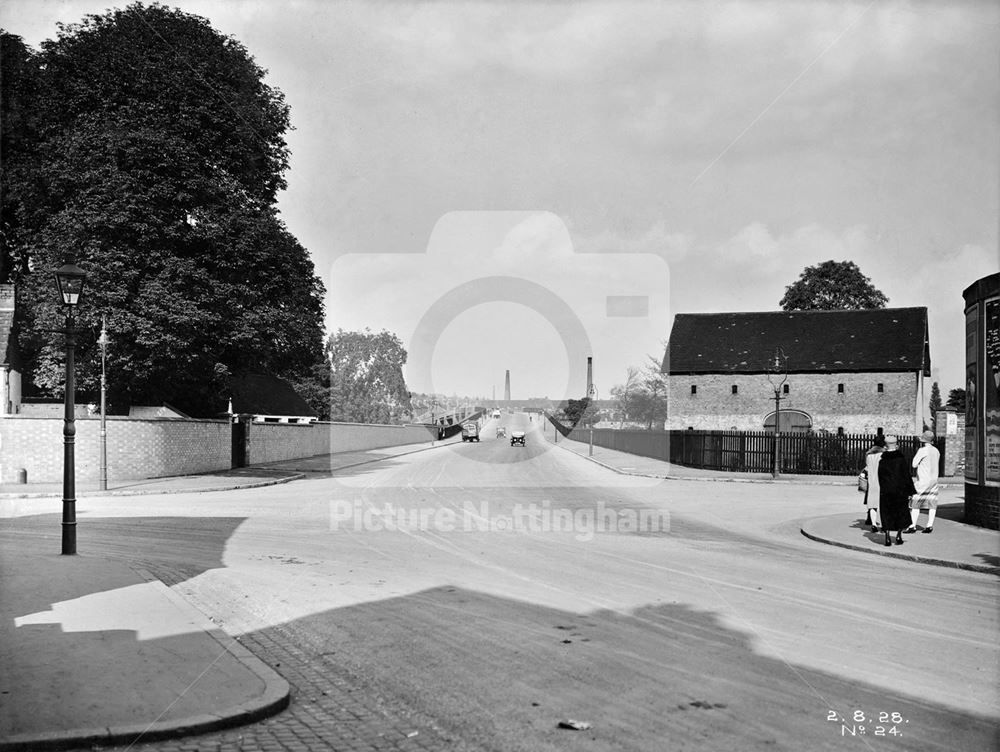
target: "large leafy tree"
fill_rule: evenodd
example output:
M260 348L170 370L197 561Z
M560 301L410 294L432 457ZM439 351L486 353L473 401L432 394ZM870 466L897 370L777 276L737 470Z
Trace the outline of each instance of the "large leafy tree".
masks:
M322 355L323 289L307 253L276 216L276 195L285 185L289 112L281 92L264 84L264 72L240 43L214 30L205 19L161 6L134 4L67 27L30 57L29 124L5 171L5 193L17 197L8 241L22 318L20 343L40 393L55 393L61 382L62 343L42 331L62 322L49 273L69 250L89 275L78 324L95 332L104 313L112 340L107 364L113 404L167 401L200 415L224 411L225 386L230 374L255 370L301 379ZM83 390L97 382L94 336L80 337L79 378Z
M32 72L32 53L21 38L0 29L0 158L2 165L0 172L0 284L14 280L19 270L22 274L28 270L26 259L17 256L10 240L17 227L18 195L9 189L8 179L16 162L17 155L22 154L30 138L29 117L30 109L28 104L34 79Z
M375 334L367 329L362 332L339 330L328 338L325 350L330 369L330 419L334 421L389 424L398 423L409 417L412 411L409 392L406 387L402 369L407 359L407 353L400 339L394 334L384 330Z
M889 298L871 284L871 280L863 274L858 266L850 261L837 262L830 260L814 266L806 267L797 281L787 287L784 295L779 304L784 311L809 310L878 309L885 308Z

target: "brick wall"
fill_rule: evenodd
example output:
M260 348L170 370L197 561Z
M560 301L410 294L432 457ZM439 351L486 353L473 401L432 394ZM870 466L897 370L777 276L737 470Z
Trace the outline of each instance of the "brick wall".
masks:
M943 475L950 477L964 477L965 467L965 414L942 410L936 413L936 436L944 438L945 446L943 460L944 468ZM953 433L948 432L948 415L952 418Z
M813 429L835 432L842 427L846 433L876 433L879 427L886 433L909 435L921 432L923 425L916 425L917 386L918 380L914 373L860 373L796 374L788 374L789 393L781 400L781 410L800 410L811 417ZM765 418L774 411L774 392L765 375L727 374L706 374L702 375L673 375L669 377L669 415L666 425L667 429L736 430L754 431L763 429ZM697 394L691 394L691 385L697 386ZM844 384L843 392L838 391L838 384ZM878 392L878 384L882 384L882 392ZM738 393L731 393L735 384Z
M109 480L124 480L190 474L230 469L231 464L230 427L227 420L139 420L109 416L107 420L107 459ZM17 482L19 469L26 469L28 482L57 482L62 480L63 446L63 419L23 416L6 416L0 419L0 483ZM95 417L75 420L75 466L77 482L98 482L100 473L100 420Z
M171 420L139 419L113 416L107 418L107 459L109 480L126 480L203 473L230 469L232 464L231 427L228 420ZM403 426L325 423L301 425L255 423L250 426L250 465L332 453L427 442L433 438L430 427L419 425ZM0 416L0 483L17 483L20 468L27 470L28 482L60 482L62 478L63 448L63 418L20 416ZM98 482L100 473L100 420L96 418L78 418L75 423L75 462L77 483Z
M420 425L397 426L393 425L375 425L336 423L325 424L330 431L330 453L346 451L373 449L429 441L437 438L434 426Z
M349 451L355 451L425 442L434 438L429 427L421 425L404 426L336 423L316 423L306 426L275 423L253 423L250 427L249 464L260 464L298 458Z
M981 485L965 482L965 490L964 505L965 515L964 522L995 530L1000 530L1000 487Z

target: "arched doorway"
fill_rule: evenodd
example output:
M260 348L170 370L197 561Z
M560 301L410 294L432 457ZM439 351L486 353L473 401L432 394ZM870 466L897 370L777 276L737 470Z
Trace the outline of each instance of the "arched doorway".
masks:
M811 429L812 425L811 417L805 412L798 410L781 410L779 421L779 433L802 432L807 432ZM764 418L764 429L773 432L774 428L774 418L775 414L773 411Z

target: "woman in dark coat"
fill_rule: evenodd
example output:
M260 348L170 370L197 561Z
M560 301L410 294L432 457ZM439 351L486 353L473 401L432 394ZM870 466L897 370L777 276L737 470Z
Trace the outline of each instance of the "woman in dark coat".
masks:
M910 470L910 465L898 448L898 441L896 436L885 436L886 449L880 456L878 465L879 497L879 507L880 519L885 536L884 546L892 546L890 531L897 530L896 545L903 544L902 531L910 526L909 498L916 493Z

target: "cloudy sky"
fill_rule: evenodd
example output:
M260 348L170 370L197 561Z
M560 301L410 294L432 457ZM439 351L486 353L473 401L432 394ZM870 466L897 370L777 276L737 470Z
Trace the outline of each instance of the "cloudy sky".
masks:
M509 367L514 397L582 395L586 354L592 354L599 397L623 380L625 368L661 355L675 312L776 310L785 289L809 264L852 259L896 307L927 306L933 373L943 392L963 385L962 289L997 268L1000 189L1000 5L992 2L591 2L373 3L314 0L181 0L168 4L208 18L215 28L242 41L292 107L291 166L280 209L289 228L309 250L329 292L328 327L388 329L398 334L411 352L407 378L413 390L500 397ZM108 0L7 0L0 8L2 25L34 46L56 34L56 22L72 23L111 4Z

